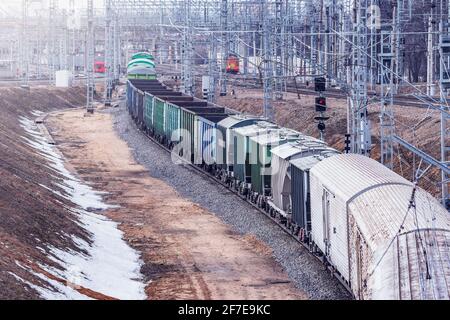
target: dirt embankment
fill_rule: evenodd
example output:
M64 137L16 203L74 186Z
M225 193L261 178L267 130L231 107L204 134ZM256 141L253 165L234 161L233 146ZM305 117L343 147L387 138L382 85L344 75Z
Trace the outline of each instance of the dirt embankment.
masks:
M40 270L38 265L43 264L51 266L56 266L48 257L52 257L49 247L62 249L75 248L70 235L77 235L82 238L85 236L77 223L67 218L72 215L68 214L66 200L57 196L42 186L50 186L59 178L52 176L52 172L46 164L45 158L34 151L28 146L23 138L26 134L20 123L21 117L32 119L37 118L37 111L45 112L82 105L85 100L85 90L81 87L66 89L60 89L41 87L34 87L29 90L18 88L0 88L0 289L0 299L28 299L39 298L38 294L32 288L23 284L19 278L34 284L46 285L39 279L26 270Z
M271 256L270 251L256 239L242 236L235 233L217 217L193 203L181 197L174 189L164 182L151 177L145 168L134 161L126 143L118 137L114 131L112 116L106 113L97 113L93 116L84 117L83 112L75 110L57 114L49 120L48 125L57 144L75 170L96 189L108 192L107 201L121 207L105 212L109 217L120 223L126 239L135 248L141 252L144 264L141 271L149 282L146 292L150 299L297 299L306 298L305 294L294 288L287 276Z
M431 113L424 109L400 106L394 106L394 114L396 121L396 134L423 150L433 155L436 159L440 159L439 113L435 111ZM273 103L277 124L288 127L318 138L319 134L316 123L313 118L317 116L314 110L314 96L302 95L298 98L296 94L286 93L283 101L278 101ZM325 138L330 145L340 151L344 150L345 133L347 132L347 108L345 100L328 98L329 113L330 119L326 122L327 127ZM262 114L263 98L261 90L257 89L250 89L234 88L237 95L233 96L218 97L217 103L244 112L252 114ZM395 147L394 170L408 179L412 179L414 168L414 159L412 154L401 148ZM372 158L380 160L380 104L369 105L369 115L372 125ZM440 197L440 171L432 167L420 182L422 187L436 196ZM416 169L421 159L416 158ZM427 165L423 164L422 169Z

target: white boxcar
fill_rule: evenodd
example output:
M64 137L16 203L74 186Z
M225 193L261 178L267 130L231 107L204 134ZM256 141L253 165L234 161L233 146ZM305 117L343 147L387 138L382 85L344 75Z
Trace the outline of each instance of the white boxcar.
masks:
M322 161L311 169L312 238L315 243L351 288L356 297L362 299L448 299L450 278L450 220L448 212L432 196L374 160L360 155L338 155ZM408 211L410 203L415 204Z

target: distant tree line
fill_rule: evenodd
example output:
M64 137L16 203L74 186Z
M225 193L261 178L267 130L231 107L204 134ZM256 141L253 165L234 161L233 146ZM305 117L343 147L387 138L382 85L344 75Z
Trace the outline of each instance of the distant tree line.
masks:
M449 0L403 0L404 6L402 11L401 30L404 35L403 60L404 58L404 75L412 82L426 81L427 65L427 42L428 36L427 34L430 14L433 12L434 32L438 31L441 16L447 17L448 10L447 9ZM399 1L395 0L380 0L379 2L383 23L388 26L392 26L394 8ZM434 46L438 44L439 38L436 34L434 37ZM435 62L435 68L434 72L437 74L439 70L439 64ZM435 61L438 61L438 51L435 49Z

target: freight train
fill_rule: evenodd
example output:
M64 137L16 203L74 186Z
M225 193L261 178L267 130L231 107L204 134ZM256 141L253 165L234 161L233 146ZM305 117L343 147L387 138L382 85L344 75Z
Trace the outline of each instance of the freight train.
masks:
M172 153L173 159L194 167L239 195L272 219L325 264L357 299L450 299L450 217L446 209L432 196L422 189L370 158L353 154L342 154L319 140L279 126L262 118L238 113L174 91L155 80L130 79L127 83L126 106L139 129Z

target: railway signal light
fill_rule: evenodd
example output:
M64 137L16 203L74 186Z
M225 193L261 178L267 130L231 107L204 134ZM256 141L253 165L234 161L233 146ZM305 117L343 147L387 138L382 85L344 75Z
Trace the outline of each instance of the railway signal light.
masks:
M323 77L317 77L313 80L315 80L315 91L318 92L324 92L326 89L326 79Z
M318 127L317 127L321 135L321 140L323 140L324 134L326 129L326 125L325 122L331 118L324 116L319 116L314 118L318 123Z
M315 104L316 112L326 112L327 108L326 99L325 97L316 97L315 100Z

